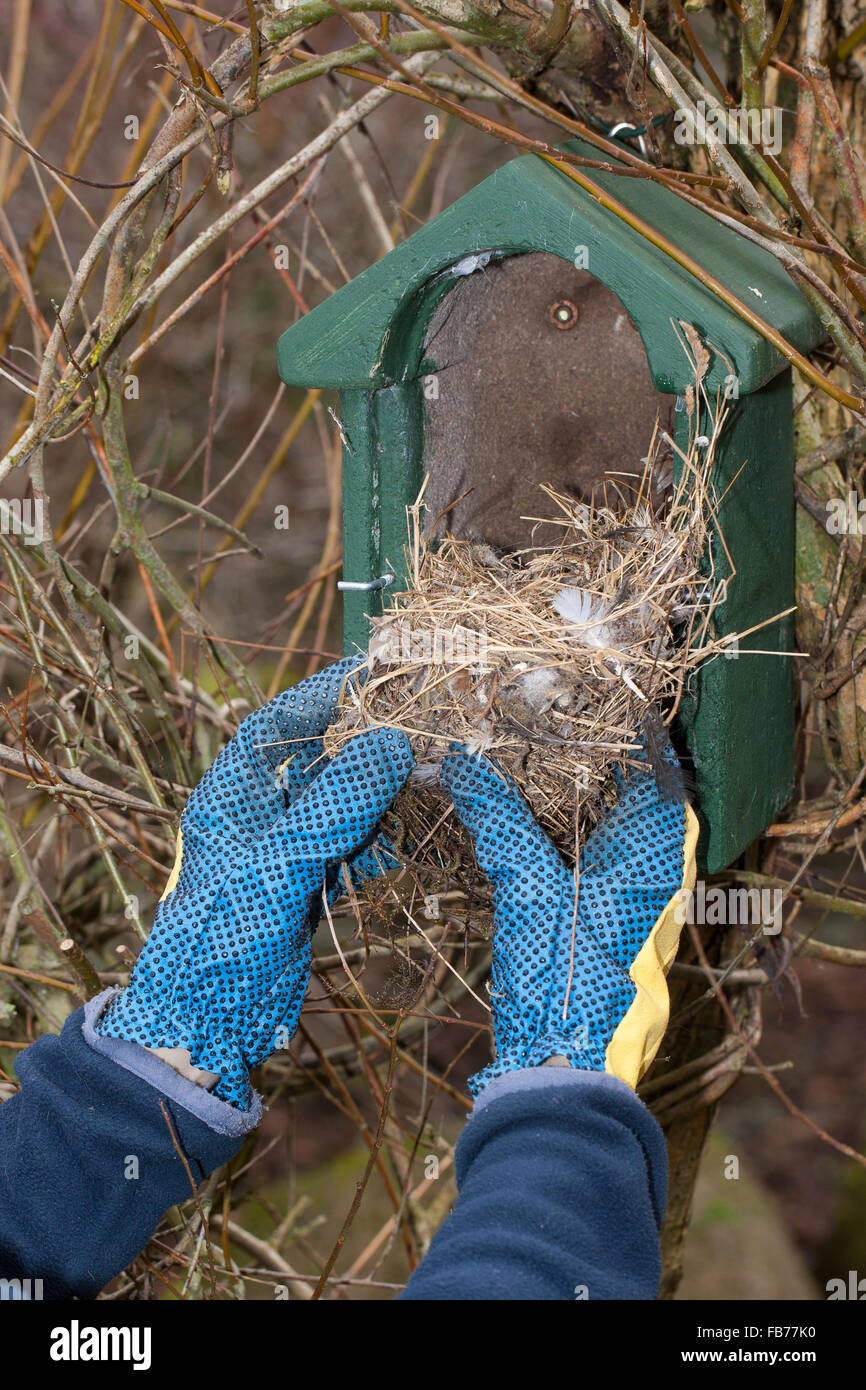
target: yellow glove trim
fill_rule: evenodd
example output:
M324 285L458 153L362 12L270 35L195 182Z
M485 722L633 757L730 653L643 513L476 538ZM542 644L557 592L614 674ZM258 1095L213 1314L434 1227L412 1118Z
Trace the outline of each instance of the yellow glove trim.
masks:
M700 827L694 810L686 803L682 886L663 910L628 972L637 990L636 997L612 1037L605 1054L605 1071L616 1076L634 1089L656 1055L669 1020L670 1004L666 975L677 951L686 916L683 905L694 887L696 876L695 856Z
M159 901L161 902L166 899L176 886L180 876L183 852L183 842L182 831L178 828L176 843L176 854L174 864L163 892Z

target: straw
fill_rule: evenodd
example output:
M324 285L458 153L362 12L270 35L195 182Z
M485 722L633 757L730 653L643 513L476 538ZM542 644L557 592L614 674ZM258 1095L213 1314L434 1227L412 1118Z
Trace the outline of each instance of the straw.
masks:
M437 783L440 763L454 742L492 761L516 782L536 816L560 850L574 859L580 842L616 797L615 773L637 763L648 727L668 717L697 665L725 645L712 637L711 615L726 587L701 570L713 508L710 483L715 435L683 457L679 480L661 514L654 514L642 486L635 499L608 495L603 506L576 501L546 484L539 489L539 515L526 518L527 545L517 552L499 553L487 545L454 536L429 544L423 536L423 493L408 511L407 589L388 598L384 612L371 622L371 639L360 683L347 684L336 720L325 736L325 752L330 756L360 731L384 725L404 731L417 761L414 775L397 808L401 828L412 822L411 844L428 833L445 804ZM438 846L453 854L454 823L445 819ZM545 521L544 544L535 544L539 521ZM651 477L654 439L643 478ZM560 537L550 542L550 521L558 527Z

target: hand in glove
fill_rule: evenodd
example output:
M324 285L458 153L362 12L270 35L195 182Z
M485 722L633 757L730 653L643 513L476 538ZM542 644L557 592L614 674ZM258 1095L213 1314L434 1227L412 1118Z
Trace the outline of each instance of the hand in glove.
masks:
M676 954L684 915L678 909L682 891L693 888L698 824L692 808L681 801L664 799L649 768L634 773L622 783L617 805L596 828L582 849L576 909L574 874L544 834L512 781L482 757L457 751L445 759L441 781L474 842L478 862L494 888L495 929L491 986L497 1059L469 1081L474 1095L496 1076L563 1057L574 1068L612 1073L634 1088L658 1050L670 1014L666 972ZM668 743L664 757L675 764L675 756Z
M407 777L413 763L406 738L395 730L373 730L350 741L331 762L323 756L322 734L334 717L340 690L355 664L345 660L309 678L247 717L193 792L181 819L177 858L148 941L137 962L128 985L110 1004L95 1031L156 1049L187 1049L193 1066L219 1076L213 1093L241 1109L249 1103L249 1073L278 1047L278 1029L291 1035L297 1027L311 964L311 938L322 909L322 894L335 886L343 861L357 882L375 872L375 857L368 851L378 823Z

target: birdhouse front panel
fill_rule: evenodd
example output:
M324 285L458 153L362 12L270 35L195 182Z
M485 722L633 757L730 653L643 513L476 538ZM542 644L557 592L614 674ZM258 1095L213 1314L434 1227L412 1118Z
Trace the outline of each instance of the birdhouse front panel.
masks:
M494 260L461 278L435 311L425 342L425 357L433 369L424 386L425 418L424 463L430 478L425 498L431 523L460 497L438 528L513 549L526 543L526 515L537 516L542 501L538 483L547 482L569 493L602 501L606 490L633 498L643 476L642 464L658 418L662 430L672 430L675 398L655 388L640 334L617 296L587 272L550 253L530 253ZM657 500L672 475L673 450L662 446L656 458L655 492Z
M705 388L729 394L730 419L716 452L717 538L707 568L730 580L728 600L713 615L717 637L753 629L729 659L715 658L695 677L679 711L679 737L693 764L704 870L717 871L732 861L790 798L793 774L792 621L780 615L793 606L793 414L791 374L783 358L762 336L680 265L548 164L530 155L506 165L283 334L279 347L280 373L287 384L340 387L344 443L344 580L360 586L344 594L347 650L367 647L367 615L380 610L387 575L399 586L405 574L406 513L427 474L429 524L447 508L450 530L510 549L521 546L523 516L539 515L539 482L550 482L573 495L594 495L606 485L633 489L657 419L673 444L660 454L652 487L657 498L665 492L667 471L708 424L683 406L694 373L682 346L682 323L692 328L709 352ZM821 326L775 260L655 184L593 170L593 177L629 209L704 263L739 298L751 295L763 317L803 352L820 340Z

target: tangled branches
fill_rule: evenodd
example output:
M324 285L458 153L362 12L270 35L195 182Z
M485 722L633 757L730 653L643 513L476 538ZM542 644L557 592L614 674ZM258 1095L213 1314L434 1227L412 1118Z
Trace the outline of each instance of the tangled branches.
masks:
M367 0L245 4L227 17L183 0L80 4L75 32L53 0L35 0L41 24L16 5L0 130L0 259L5 277L0 357L5 415L0 478L26 523L0 533L4 914L0 937L0 1084L11 1093L15 1053L105 983L125 981L171 863L174 829L189 791L248 709L338 652L340 443L318 392L273 391L272 344L284 322L371 262L509 150L537 152L591 192L597 167L659 182L776 256L823 320L830 344L804 360L777 333L772 341L798 368L798 621L802 648L797 801L723 882L780 891L784 927L778 938L713 928L687 940L675 971L672 1046L643 1088L669 1132L675 1174L667 1235L668 1287L674 1287L696 1159L714 1104L751 1060L760 1037L760 992L790 978L802 954L840 968L864 964L864 949L824 933L828 913L860 925L866 710L865 553L860 529L827 527L839 499L863 502L866 261L862 162L864 38L849 0L810 0L806 6L711 3L712 45L680 4L515 5ZM298 1040L266 1065L258 1082L281 1125L266 1131L167 1224L107 1296L243 1297L284 1285L295 1296L385 1296L406 1279L452 1200L451 1157L469 1072L486 1055L490 1028L485 986L491 915L484 885L469 865L466 889L390 904L360 932L350 898L320 928L313 981ZM328 1197L295 1188L296 1158L271 1158L287 1127L299 1145L311 1115L358 1139L358 1188L333 1176ZM793 126L777 149L746 121L722 138L708 112L791 111ZM761 330L759 315L713 282L695 258L693 275ZM579 158L558 147L571 134L590 141L597 158ZM617 121L639 134L611 137Z

